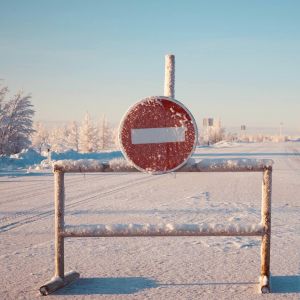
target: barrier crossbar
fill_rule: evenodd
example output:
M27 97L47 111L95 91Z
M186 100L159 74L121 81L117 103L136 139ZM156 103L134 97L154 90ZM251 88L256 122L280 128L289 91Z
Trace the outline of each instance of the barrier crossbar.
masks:
M139 224L124 224L104 225L106 224L73 226L64 224L65 195L64 178L64 173L89 172L139 172L134 167L125 161L118 160L106 163L95 160L80 160L76 161L70 160L58 161L53 164L55 192L55 276L48 282L39 288L42 295L47 295L68 284L79 278L80 274L74 271L64 273L64 239L71 237L137 237L174 236L262 236L261 249L261 266L259 288L262 293L266 293L270 292L270 250L271 228L271 203L272 181L272 169L273 161L264 159L204 159L199 162L191 160L184 166L175 172L263 172L262 189L261 222L251 226L212 226L205 224L169 224L161 225Z

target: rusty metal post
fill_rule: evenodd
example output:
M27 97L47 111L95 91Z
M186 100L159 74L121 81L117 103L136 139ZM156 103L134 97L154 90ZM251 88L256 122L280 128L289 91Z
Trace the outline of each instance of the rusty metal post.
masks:
M41 295L48 295L74 281L80 277L80 274L74 271L69 272L64 275L64 238L63 234L64 230L64 204L65 200L64 179L64 172L60 170L56 170L54 173L54 178L55 218L55 276L49 281L40 287L39 291Z
M165 73L164 92L164 96L170 97L173 98L175 97L175 56L172 54L167 54L165 57Z
M64 203L65 199L64 186L64 172L57 171L54 173L55 183L55 276L59 277L63 279L64 277L64 238L62 235L64 228Z
M270 293L270 255L271 233L271 204L272 182L272 167L266 167L263 173L262 194L261 222L264 228L264 233L262 237L261 252L261 266L260 287L260 291L263 293Z

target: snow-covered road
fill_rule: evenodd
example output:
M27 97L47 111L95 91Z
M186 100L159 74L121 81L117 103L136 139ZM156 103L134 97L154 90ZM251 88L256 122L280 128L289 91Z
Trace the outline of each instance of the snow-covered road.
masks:
M283 143L245 144L197 149L194 158L231 158L235 157L270 158L275 161L273 176L271 264L273 294L263 295L256 293L260 266L260 239L249 237L174 237L140 238L87 238L67 239L65 245L66 272L72 269L81 273L81 280L49 297L68 299L245 299L259 299L263 297L270 299L300 299L300 143ZM262 173L177 173L153 176L139 173L122 174L66 174L66 224L161 223L171 223L250 224L259 222L260 216ZM39 286L50 279L54 274L53 211L53 177L51 173L31 174L24 176L0 176L0 270L0 299L36 299Z

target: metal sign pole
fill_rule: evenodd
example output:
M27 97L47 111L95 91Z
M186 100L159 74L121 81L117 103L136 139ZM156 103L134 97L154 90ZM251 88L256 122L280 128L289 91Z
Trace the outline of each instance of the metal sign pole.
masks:
M164 96L170 97L173 98L175 97L175 55L171 54L167 54L165 57L165 75L164 92Z

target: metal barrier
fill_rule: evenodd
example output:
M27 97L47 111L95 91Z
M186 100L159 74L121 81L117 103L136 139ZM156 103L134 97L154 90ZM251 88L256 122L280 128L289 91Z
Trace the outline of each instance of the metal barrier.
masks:
M85 172L137 172L137 170L126 162L122 163L118 162L104 163L95 160L63 161L59 161L54 164L55 194L55 277L40 288L40 294L47 295L79 278L79 273L73 271L65 274L64 269L64 239L68 237L131 237L178 236L262 236L261 251L261 269L259 286L262 293L266 293L270 292L270 249L271 227L271 201L273 160L242 159L233 159L229 160L223 159L204 159L197 163L192 160L176 172L263 172L262 189L261 223L253 226L248 226L236 228L231 226L225 226L216 228L212 226L200 224L177 224L155 225L130 224L124 225L106 225L102 224L98 225L70 226L64 224L65 189L64 188L64 173Z

